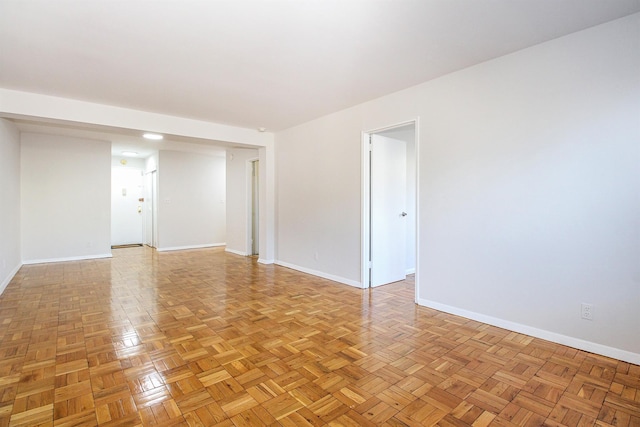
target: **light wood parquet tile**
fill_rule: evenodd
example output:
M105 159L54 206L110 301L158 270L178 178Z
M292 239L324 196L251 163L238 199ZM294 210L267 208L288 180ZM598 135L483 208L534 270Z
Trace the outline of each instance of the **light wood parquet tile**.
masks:
M0 426L429 426L458 427L463 426L640 427L640 367L414 305L412 279L370 290L360 290L276 266L259 265L256 260L225 253L221 248L162 253L143 247L114 250L114 259L23 266L0 298Z

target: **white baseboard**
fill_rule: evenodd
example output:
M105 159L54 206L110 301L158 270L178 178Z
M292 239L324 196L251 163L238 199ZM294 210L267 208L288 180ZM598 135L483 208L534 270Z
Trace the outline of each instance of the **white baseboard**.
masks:
M240 251L228 248L225 248L225 252L227 252L238 255L243 256L249 256L250 254Z
M275 262L276 261L272 259L266 260L268 259L259 258L257 262L261 264L274 264Z
M411 269L406 269L406 275L416 274L415 273L415 268L409 268Z
M160 252L171 251L185 250L194 249L200 249L205 248L225 246L227 244L225 243L213 243L211 244L194 245L182 246L168 247L156 248L156 251Z
M73 261L89 260L93 259L112 258L112 253L107 253L105 254L87 255L70 257L54 258L47 259L25 260L22 261L23 265L39 264L46 263L66 262Z
M299 266L281 261L278 260L274 262L278 265L296 270L305 273L323 278L358 288L362 288L361 282L348 279L333 275Z
M8 285L17 273L22 266L24 264L18 264L9 274L5 279L0 285L0 295L2 294Z
M518 323L474 312L428 300L424 299L418 299L417 304L424 306L440 311L459 316L509 330L582 350L631 363L640 365L640 354L568 336Z

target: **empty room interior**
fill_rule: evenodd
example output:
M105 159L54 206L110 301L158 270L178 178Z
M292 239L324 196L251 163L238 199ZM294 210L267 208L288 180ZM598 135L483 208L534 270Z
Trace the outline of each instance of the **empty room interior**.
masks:
M640 0L272 0L160 1L0 0L0 426L383 426L640 426Z

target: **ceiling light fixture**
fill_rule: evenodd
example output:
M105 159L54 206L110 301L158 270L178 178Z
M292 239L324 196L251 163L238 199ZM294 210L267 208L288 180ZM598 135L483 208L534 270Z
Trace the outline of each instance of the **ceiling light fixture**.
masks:
M134 157L138 155L138 153L137 152L129 151L124 151L123 150L122 155L130 157Z
M156 140L161 140L163 139L163 135L151 133L146 133L142 135L145 139Z

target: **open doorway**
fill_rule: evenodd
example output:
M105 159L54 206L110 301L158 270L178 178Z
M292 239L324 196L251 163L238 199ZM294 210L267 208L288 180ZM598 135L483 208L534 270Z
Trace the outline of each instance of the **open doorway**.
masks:
M154 170L145 174L145 186L144 203L145 209L144 214L145 228L145 235L144 242L148 247L157 248L157 171Z
M248 194L250 198L249 209L250 211L248 217L250 222L248 235L249 237L248 247L250 248L250 254L253 256L259 256L259 189L259 160L253 159L249 161L249 172L250 170L249 184L250 188Z
M363 133L363 182L362 279L363 287L373 287L404 280L410 275L417 274L417 235L418 231L417 210L417 121L411 121L394 126ZM418 285L418 277L411 277L414 281L416 290Z

